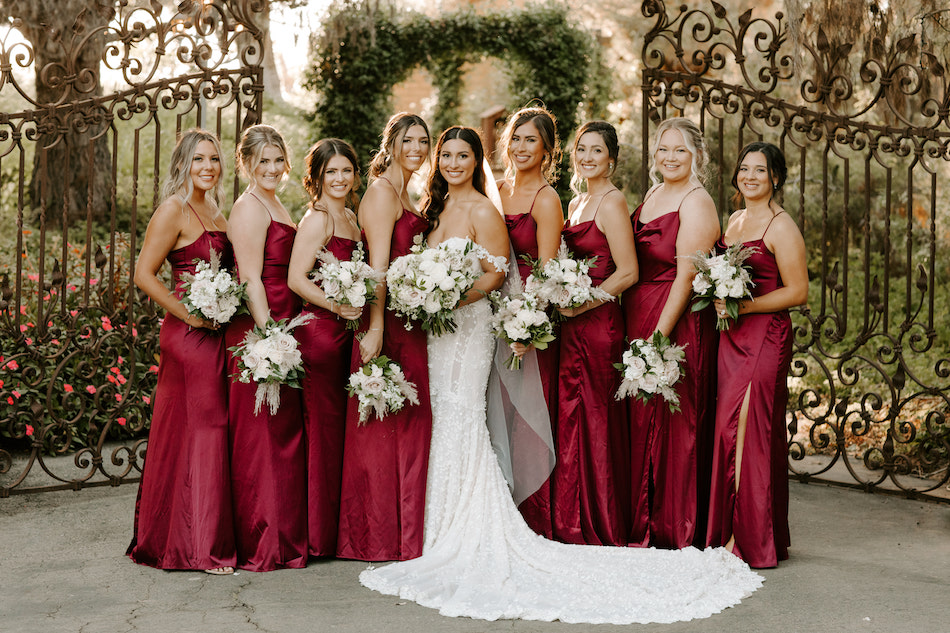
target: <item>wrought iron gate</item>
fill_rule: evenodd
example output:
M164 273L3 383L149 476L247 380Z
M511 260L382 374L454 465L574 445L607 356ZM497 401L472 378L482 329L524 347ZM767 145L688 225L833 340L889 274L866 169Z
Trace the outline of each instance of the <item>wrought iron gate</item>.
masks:
M784 205L802 227L809 253L810 296L807 307L794 313L795 340L788 419L790 471L801 480L818 479L875 490L946 499L950 437L946 421L950 370L948 328L950 259L945 254L950 234L948 177L950 173L950 95L946 70L916 37L895 41L883 56L858 59L850 45L834 44L824 31L796 51L790 40L788 20L780 13L766 20L751 9L736 17L712 1L709 10L667 9L661 0L646 0L641 13L653 23L643 45L642 182L646 186L649 136L654 123L667 116L685 115L701 123L713 154L712 190L723 220L728 216L731 175L738 151L746 142L765 139L782 147L790 166Z
M14 15L0 23L0 219L6 227L0 236L0 495L137 481L140 474L157 360L159 315L131 282L138 238L156 203L177 133L192 126L214 130L231 149L243 128L260 120L262 105L262 32L253 20L263 7L261 0L205 0L168 3L127 1L86 3L79 16L56 26L56 16L47 16L45 28Z

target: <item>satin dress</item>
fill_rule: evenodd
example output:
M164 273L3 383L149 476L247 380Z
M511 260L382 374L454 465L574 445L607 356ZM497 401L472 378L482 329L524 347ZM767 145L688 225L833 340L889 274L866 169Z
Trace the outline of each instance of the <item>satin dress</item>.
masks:
M629 398L631 446L631 545L679 548L702 544L708 503L708 473L711 450L711 432L714 421L716 347L718 339L712 308L693 313L688 305L670 334L671 342L685 347L684 374L676 386L680 410L671 414L665 400L657 396L645 403ZM623 294L627 339L649 339L655 330L676 276L676 238L681 225L678 209L644 223L638 221L642 206L635 212L633 221L640 280Z
M421 556L423 547L426 486L432 420L429 396L427 335L417 322L410 331L405 328L405 321L387 309L384 313L384 336L381 354L400 364L407 379L417 386L419 405L407 404L401 411L387 415L381 420L372 418L359 425L358 401L356 397L348 398L343 461L343 473L337 553L338 557L370 561L405 560ZM393 228L390 261L408 253L413 243L413 237L422 233L427 225L425 220L404 209ZM356 371L361 363L359 344L354 342L350 371Z
M294 330L304 363L304 377L301 384L307 461L308 515L308 539L310 556L336 556L344 435L347 403L347 386L353 341L353 331L345 327L348 322L322 307L305 303L302 311L313 316L312 320ZM324 248L341 261L350 260L358 242L332 235Z
M308 558L306 460L300 390L284 385L280 391L280 406L276 414L271 415L265 403L258 414L254 414L256 382L244 383L231 379L229 410L233 492L239 568L253 571L268 571L283 568L303 568ZM275 321L296 317L300 311L300 299L287 287L287 269L296 232L295 227L272 220L267 230L261 279L265 288L271 318ZM241 315L233 321L227 332L228 347L238 346L255 323L250 315ZM229 354L229 374L238 374L237 359Z
M521 257L526 254L534 260L538 260L537 225L531 213L534 202L526 213L508 215L504 217L510 240L516 258L522 286L531 271L531 265ZM537 533L549 539L553 538L553 517L551 505L553 479L550 480L519 505L519 509L528 525ZM555 324L555 340L549 343L545 350L536 350L541 383L552 426L556 428L557 414L557 397L559 342L559 333ZM556 430L552 427L552 434L556 434Z
M773 567L787 558L790 539L788 524L788 492L786 408L788 398L787 375L791 360L793 333L788 310L778 312L741 315L728 330L721 332L718 357L719 376L707 545L714 546L724 545L735 535L734 552L754 568ZM753 296L762 296L782 286L776 259L760 238L745 244L759 249L745 261L752 270ZM747 390L750 395L739 484L737 492L735 464L739 413ZM725 249L725 244L720 240L718 247Z
M622 377L612 364L619 362L624 348L624 325L622 307L614 300L562 322L559 360L558 419L556 439L557 461L553 474L555 538L567 543L601 545L626 545L629 525L629 439L626 402L614 399ZM603 282L615 269L606 237L592 220L564 228L562 236L576 259L597 258L589 273L595 286Z
M136 503L134 535L127 552L135 562L163 569L208 569L235 565L236 561L228 451L227 373L225 339L221 332L191 327L170 313L162 321L159 338L161 354L145 463ZM195 242L170 252L167 256L176 286L175 296L183 296L181 274L196 272L195 259L209 260L211 248L221 256L221 267L233 267L231 246L224 231L206 231Z

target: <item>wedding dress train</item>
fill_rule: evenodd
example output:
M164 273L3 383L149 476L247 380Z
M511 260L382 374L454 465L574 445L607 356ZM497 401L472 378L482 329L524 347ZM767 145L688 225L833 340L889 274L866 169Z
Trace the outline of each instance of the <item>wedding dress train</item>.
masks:
M739 602L762 584L762 578L724 548L667 550L568 545L544 539L529 528L518 511L492 449L486 424L486 390L495 342L490 329L491 308L486 299L456 309L457 331L440 337L428 336L428 351L433 423L425 509L425 537L422 557L379 567L371 567L359 575L361 583L369 588L434 608L444 615L486 619L559 620L570 623L665 623L707 617Z

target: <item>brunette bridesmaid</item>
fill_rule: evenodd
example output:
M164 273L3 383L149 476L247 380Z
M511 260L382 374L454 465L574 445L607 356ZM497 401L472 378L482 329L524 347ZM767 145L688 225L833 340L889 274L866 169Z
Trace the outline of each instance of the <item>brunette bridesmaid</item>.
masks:
M621 376L613 366L622 356L625 335L622 309L617 301L592 300L577 308L560 311L567 319L562 323L559 368L559 414L557 430L557 463L553 474L555 495L554 503L555 537L563 542L602 545L625 545L628 531L629 462L626 403L615 399ZM578 195L569 204L569 225L563 229L564 240L576 259L597 258L589 273L595 285L616 297L638 280L638 269L631 223L625 197L610 181L618 161L619 145L615 129L609 123L593 120L577 131L572 153L573 170L572 187Z
M256 384L231 380L229 414L235 520L237 537L238 567L253 571L305 567L308 558L306 469L300 391L286 386L280 388L280 408L272 415L266 405L254 415ZM254 125L245 130L237 150L238 164L249 185L233 206L228 227L241 280L247 284L249 314L238 317L227 330L228 347L238 346L253 326L295 317L300 313L300 300L287 286L287 275L296 229L289 214L277 196L278 188L290 169L286 145L279 132L270 125ZM237 375L237 360L232 354L229 358L229 373Z
M738 243L757 249L746 262L752 274L754 300L741 301L738 319L720 335L718 393L707 545L726 547L754 568L776 567L778 561L787 559L789 546L786 411L788 392L786 380L791 359L793 333L788 309L806 303L808 292L805 243L796 223L778 201L787 175L785 159L780 149L771 143L753 142L741 150L732 182L745 206L731 216L719 249ZM726 315L724 302L717 301L715 307L721 317Z
M685 347L684 374L676 386L680 410L671 414L667 403L659 396L645 403L630 399L632 520L630 545L681 548L702 543L708 499L709 437L714 417L716 328L712 308L696 313L689 308L695 267L690 257L698 252L709 253L720 234L719 218L713 200L702 185L709 154L701 131L691 120L673 117L659 124L653 141L651 174L654 184L632 216L641 280L623 295L628 339L648 339L658 330L674 343Z
M127 553L135 562L163 569L200 569L212 574L232 574L236 563L228 455L227 382L225 339L216 323L191 315L182 302L182 274L196 272L196 260L209 261L214 250L225 269L233 265L231 246L226 234L227 222L216 204L221 195L221 149L217 136L197 128L183 133L172 153L170 175L164 184L163 199L149 222L135 270L134 283L166 311L160 331L160 359L146 459L136 505L134 534ZM171 265L175 290L171 292L157 276L166 258Z
M355 212L346 205L355 206L354 189L359 186L358 161L353 147L341 139L329 138L317 142L307 153L303 183L311 198L310 206L299 224L288 269L288 285L304 302L303 312L312 315L312 320L298 327L294 333L299 342L304 365L302 392L307 463L308 511L308 539L310 556L332 556L336 554L347 394L346 390L353 342L353 330L347 328L347 322L360 318L363 309L329 301L320 286L308 279L308 273L320 265L316 256L324 250L341 261L350 260L361 240Z
M556 256L559 247L564 219L559 196L551 184L555 179L561 151L554 117L543 107L522 108L509 117L500 146L505 169L505 179L498 184L505 219L522 287L530 272L530 265L525 256L543 263ZM530 528L549 539L553 538L553 517L551 507L551 479L547 480L518 506ZM535 350L537 369L548 413L548 426L557 421L558 344L556 339L543 350ZM527 451L546 453L543 437L536 437L532 430L528 438L516 438L517 427L512 432L512 461L526 458L516 447L516 442L523 441ZM532 353L519 344L514 344L516 354ZM526 362L523 372L526 376L534 367Z
M348 399L337 556L370 561L411 559L421 555L424 535L424 509L431 426L426 332L417 325L408 331L402 319L386 309L386 284L378 284L376 301L369 308L368 322L353 351L352 370L381 354L397 362L407 378L417 386L419 405L409 405L381 420L371 419L360 426L356 397ZM415 238L425 231L427 223L412 203L407 186L413 174L430 159L430 135L425 123L417 114L399 113L390 118L384 132L380 149L370 165L370 183L360 204L358 214L368 252L369 262L376 270L385 271L391 260L409 252Z

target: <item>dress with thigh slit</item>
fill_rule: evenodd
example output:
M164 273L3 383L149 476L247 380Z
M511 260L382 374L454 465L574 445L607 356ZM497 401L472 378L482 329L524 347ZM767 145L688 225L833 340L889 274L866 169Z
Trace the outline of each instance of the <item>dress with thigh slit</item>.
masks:
M710 546L725 545L734 534L735 542L734 552L754 568L773 567L788 557L787 549L789 545L786 410L788 392L786 380L792 354L793 331L788 310L771 313L753 313L741 315L720 337L718 360L718 392L707 541ZM744 244L759 249L745 261L752 271L753 296L761 296L783 286L775 258L761 238ZM736 455L740 410L748 392L749 402L738 490L736 486ZM725 244L721 239L717 247L724 250Z

